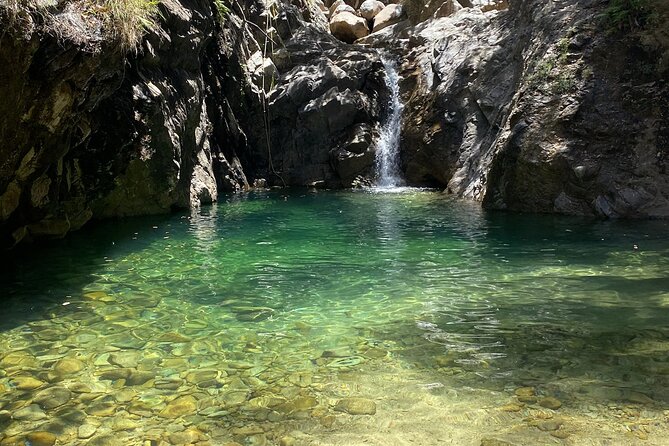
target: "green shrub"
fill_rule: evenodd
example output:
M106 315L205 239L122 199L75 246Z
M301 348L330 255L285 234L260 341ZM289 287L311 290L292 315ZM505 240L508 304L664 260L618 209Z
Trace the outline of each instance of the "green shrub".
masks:
M649 0L611 0L605 12L605 16L610 30L630 31L645 28L648 23L652 21L653 13L653 9Z

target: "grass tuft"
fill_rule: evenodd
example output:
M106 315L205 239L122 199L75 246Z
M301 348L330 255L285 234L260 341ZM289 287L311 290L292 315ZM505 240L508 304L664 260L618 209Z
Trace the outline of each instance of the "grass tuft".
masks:
M107 0L103 2L108 10L108 14L106 18L112 35L119 41L123 50L136 50L138 47L144 34L157 26L157 19L159 14L158 7L158 0Z

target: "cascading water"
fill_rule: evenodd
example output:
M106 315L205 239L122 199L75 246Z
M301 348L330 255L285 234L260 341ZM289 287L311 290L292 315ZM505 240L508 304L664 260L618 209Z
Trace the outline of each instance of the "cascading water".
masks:
M391 188L403 185L403 181L399 169L399 146L402 114L403 106L400 99L399 76L395 62L382 55L381 60L385 70L385 82L390 94L388 103L389 113L387 118L381 129L379 139L377 145L375 166L376 168L376 186L383 188Z

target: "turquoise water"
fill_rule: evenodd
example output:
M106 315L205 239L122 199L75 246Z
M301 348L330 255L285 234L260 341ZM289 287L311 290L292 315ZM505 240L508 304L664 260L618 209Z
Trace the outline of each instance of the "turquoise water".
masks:
M221 204L190 214L144 218L101 224L44 247L27 257L16 255L2 271L0 290L4 302L0 320L0 444L158 444L419 444L553 444L668 444L669 362L669 243L667 221L602 222L575 218L486 213L473 203L457 201L433 192L405 189L401 193L343 192L260 192L226 197Z

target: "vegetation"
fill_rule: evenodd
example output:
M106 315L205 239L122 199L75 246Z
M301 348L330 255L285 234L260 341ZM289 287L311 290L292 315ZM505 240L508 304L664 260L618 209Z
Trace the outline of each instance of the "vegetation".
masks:
M608 22L609 30L632 31L644 28L655 20L655 15L651 0L611 0L605 12L605 17Z
M0 21L4 21L8 25L23 31L30 28L33 22L41 23L48 29L61 38L68 38L77 42L85 43L95 32L95 26L83 27L74 24L70 21L55 20L59 13L66 11L80 16L83 23L97 22L102 24L103 37L107 37L117 41L123 51L137 49L143 35L149 30L156 27L158 23L159 12L158 8L159 0L46 0L6 0L0 2Z
M104 0L108 11L107 21L110 23L110 29L120 42L124 49L133 49L137 48L145 32L157 26L158 8L158 0Z
M223 0L213 0L214 5L220 25L224 25L228 16L230 12L230 8L226 5Z

